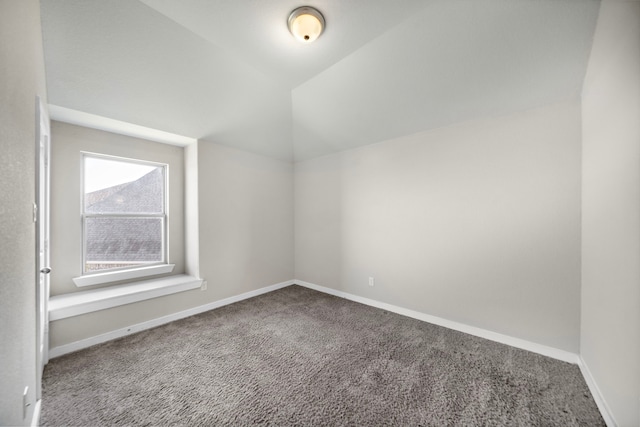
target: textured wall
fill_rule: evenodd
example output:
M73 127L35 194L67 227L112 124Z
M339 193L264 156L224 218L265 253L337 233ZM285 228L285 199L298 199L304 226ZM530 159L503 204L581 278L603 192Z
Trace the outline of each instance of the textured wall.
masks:
M640 426L640 1L602 1L593 49L584 85L582 108L583 117L582 282L581 354L619 426Z
M573 352L579 350L580 250L580 107L576 100L504 117L474 121L298 163L295 170L295 202L296 278L340 290L459 322ZM368 276L376 277L375 287L368 287Z
M14 1L2 0L0 4L0 103L0 145L2 152L0 159L0 234L1 238L0 265L0 425L29 425L35 404L36 377L35 246L35 227L32 210L35 199L35 126L36 96L40 95L46 103L46 94L40 23L39 1L35 0ZM28 400L31 404L27 416L23 417L22 395L25 385L29 387Z

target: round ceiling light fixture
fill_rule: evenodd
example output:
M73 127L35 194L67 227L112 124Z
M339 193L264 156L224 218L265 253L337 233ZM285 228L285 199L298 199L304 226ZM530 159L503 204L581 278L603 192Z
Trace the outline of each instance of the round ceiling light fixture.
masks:
M288 19L288 28L292 35L301 42L308 43L312 42L318 38L323 32L325 25L325 21L323 15L316 9L308 6L304 6L293 10Z

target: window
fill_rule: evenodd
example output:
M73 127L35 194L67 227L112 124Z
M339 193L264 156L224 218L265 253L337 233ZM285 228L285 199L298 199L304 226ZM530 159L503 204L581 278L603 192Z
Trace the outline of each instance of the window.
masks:
M83 153L82 194L83 275L89 275L105 272L112 272L156 265L167 264L167 165L135 160L87 153Z

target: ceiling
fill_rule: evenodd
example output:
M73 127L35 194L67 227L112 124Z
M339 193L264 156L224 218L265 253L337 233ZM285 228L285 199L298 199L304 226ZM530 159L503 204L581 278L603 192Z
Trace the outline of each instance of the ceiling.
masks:
M599 7L598 0L313 0L302 3L291 0L41 0L43 31L49 102L58 106L243 149L286 160L302 160L463 121L537 107L579 96L585 72ZM287 31L286 20L290 11L303 4L318 7L328 23L322 36L312 45L299 44Z

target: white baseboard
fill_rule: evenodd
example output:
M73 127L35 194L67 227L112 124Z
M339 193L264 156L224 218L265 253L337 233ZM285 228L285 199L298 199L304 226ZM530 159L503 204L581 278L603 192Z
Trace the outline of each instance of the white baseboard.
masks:
M579 364L579 357L577 354L510 336L449 320L404 308L351 294L300 280L293 280L295 284L356 302L371 306L444 327L504 344L536 353L559 360L574 364Z
M40 425L40 420L41 408L42 400L40 399L41 400L37 400L35 404L31 422L30 425L32 427L36 427Z
M608 427L617 427L617 424L608 405L605 400L597 384L584 359L580 355L578 365L598 408L605 422Z
M168 315L155 319L116 330L96 336L52 348L49 351L49 360L57 357L102 343L129 335L174 321L188 317L214 309L250 298L292 285L296 281L290 280L238 295Z
M389 304L300 280L290 280L276 284L179 312L96 336L60 346L51 348L48 353L50 359L85 348L135 333L177 320L270 292L295 284L325 293L430 323L533 352L556 359L574 364L580 364L580 359L577 354L472 326Z
M224 306L273 291L295 284L321 292L395 313L479 337L536 353L559 360L578 365L593 397L608 427L617 427L615 420L594 379L584 360L577 354L536 343L464 324L393 305L300 280L290 280L276 284L169 315L68 344L52 348L48 351L50 359L148 329ZM41 406L41 400L35 405L31 426L37 426L39 422Z

